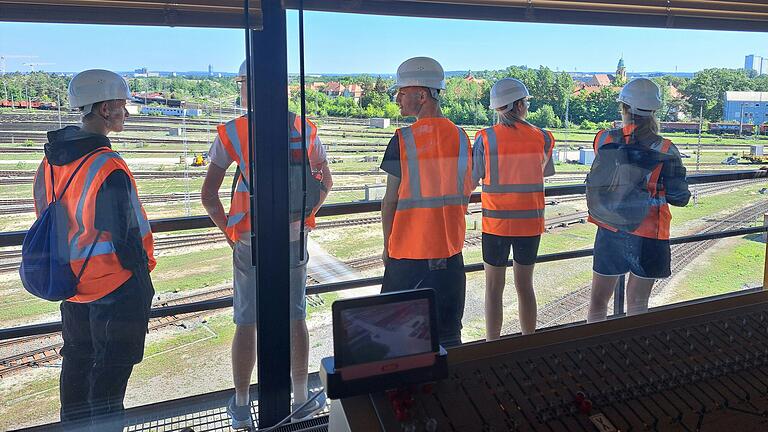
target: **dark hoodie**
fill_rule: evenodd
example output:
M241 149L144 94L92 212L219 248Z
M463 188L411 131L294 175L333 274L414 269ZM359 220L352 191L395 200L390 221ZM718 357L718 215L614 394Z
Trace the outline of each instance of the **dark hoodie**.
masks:
M139 280L148 280L148 260L142 244L140 230L131 204L132 182L124 170L116 170L111 173L103 183L97 193L95 223L96 228L110 233L119 260L124 268L132 271ZM73 162L100 147L112 148L107 136L85 132L76 126L68 126L62 129L48 132L48 143L44 145L45 156L51 165L62 166ZM54 179L59 182L67 179Z

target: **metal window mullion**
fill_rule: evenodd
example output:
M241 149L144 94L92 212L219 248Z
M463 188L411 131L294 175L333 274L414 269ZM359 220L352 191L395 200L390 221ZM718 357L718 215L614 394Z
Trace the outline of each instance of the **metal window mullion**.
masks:
M289 293L288 289L273 289L289 286L289 222L288 171L289 153L288 101L284 91L287 87L287 60L286 15L280 0L261 0L263 31L248 30L246 40L248 73L249 151L250 203L252 260L256 270L257 314L257 362L259 389L259 427L272 426L290 413L290 362ZM273 143L284 143L284 145L269 145Z

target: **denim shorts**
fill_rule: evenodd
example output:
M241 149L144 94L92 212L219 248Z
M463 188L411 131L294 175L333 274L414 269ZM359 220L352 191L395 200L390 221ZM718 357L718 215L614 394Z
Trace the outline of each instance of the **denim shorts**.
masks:
M610 276L622 275L630 272L636 276L649 279L656 279L668 277L671 273L670 266L671 256L669 240L663 240L647 238L620 231L616 232L599 227L595 239L594 250L593 271L601 275Z

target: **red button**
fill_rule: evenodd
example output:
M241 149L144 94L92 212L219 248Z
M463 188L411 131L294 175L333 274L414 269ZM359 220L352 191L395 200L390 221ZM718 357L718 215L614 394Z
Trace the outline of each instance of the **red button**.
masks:
M592 408L592 404L591 400L587 399L582 401L579 408L580 410L583 414L588 414L590 413Z

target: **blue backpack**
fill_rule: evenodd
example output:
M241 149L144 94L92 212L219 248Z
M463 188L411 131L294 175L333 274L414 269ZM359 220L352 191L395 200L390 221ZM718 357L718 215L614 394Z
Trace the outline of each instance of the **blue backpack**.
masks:
M90 258L101 232L100 230L91 245L84 263L79 273L75 275L71 268L69 256L69 246L67 237L68 229L68 221L66 209L59 204L75 176L83 165L90 157L103 148L91 152L84 157L67 182L59 197L56 197L53 169L49 163L53 199L43 211L26 234L22 246L22 257L19 272L22 283L26 290L37 297L51 301L60 301L73 297L77 292L77 286Z

